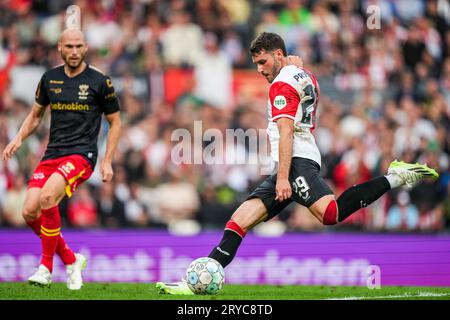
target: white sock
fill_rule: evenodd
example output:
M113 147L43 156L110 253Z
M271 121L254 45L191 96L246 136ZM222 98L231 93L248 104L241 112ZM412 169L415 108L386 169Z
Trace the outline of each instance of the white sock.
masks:
M404 183L403 179L401 179L398 175L394 174L387 174L389 175L385 175L386 179L387 179L392 189L402 186Z

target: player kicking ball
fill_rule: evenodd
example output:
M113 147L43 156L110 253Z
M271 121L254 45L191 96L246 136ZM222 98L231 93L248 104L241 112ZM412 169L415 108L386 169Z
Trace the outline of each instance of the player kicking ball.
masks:
M100 167L103 182L111 181L113 175L112 160L120 134L120 126L119 103L109 77L84 62L87 48L83 33L78 29L66 29L62 34L58 43L58 49L65 64L47 71L42 77L36 91L36 101L15 138L8 144L3 152L3 160L6 161L12 157L27 137L33 133L40 123L49 105L51 110L51 118L49 142L44 156L29 180L24 207L22 214L26 222L41 239L42 247L42 257L38 270L27 280L31 284L50 288L52 280L53 259L55 252L66 266L67 276L67 287L71 290L79 290L83 284L82 272L86 265L86 257L69 249L62 235L60 216L58 205L64 197L70 197L78 186L91 176L97 160L97 141L101 123L102 114L104 114L109 124L106 152Z
M209 257L215 259L225 268L233 259L243 239L249 230L261 222L269 220L278 214L293 201L305 206L323 225L333 225L342 221L358 210L371 204L391 189L405 185L410 186L425 178L438 178L438 172L422 164L410 164L396 160L390 164L387 174L348 188L336 199L330 188L320 175L321 157L312 133L315 127L316 113L319 96L319 86L315 75L304 68L289 64L285 44L282 38L277 34L264 32L252 41L250 49L252 60L257 66L257 71L271 83L268 102L268 115L269 119L267 131L271 145L271 154L276 164L276 171L258 186L234 213L226 225L222 240L210 253ZM193 294L184 280L176 283L157 282L156 287L161 294L177 294L186 295Z

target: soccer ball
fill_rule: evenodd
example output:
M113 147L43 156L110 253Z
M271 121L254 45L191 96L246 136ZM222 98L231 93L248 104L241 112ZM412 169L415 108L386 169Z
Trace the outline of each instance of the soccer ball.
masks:
M186 274L186 281L189 288L196 294L214 294L218 293L221 289L223 285L224 281L224 270L220 263L214 259L207 257L203 257L195 260L191 263L187 269Z

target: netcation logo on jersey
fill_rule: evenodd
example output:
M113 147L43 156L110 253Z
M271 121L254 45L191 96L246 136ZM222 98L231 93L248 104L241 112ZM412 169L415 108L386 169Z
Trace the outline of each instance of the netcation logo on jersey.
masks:
M75 103L63 103L57 102L59 103L51 104L51 108L52 110L65 111L89 111L90 109L89 105L85 104Z
M86 84L82 84L80 85L79 86L79 90L80 90L78 94L79 94L79 99L87 99L89 87L90 86Z

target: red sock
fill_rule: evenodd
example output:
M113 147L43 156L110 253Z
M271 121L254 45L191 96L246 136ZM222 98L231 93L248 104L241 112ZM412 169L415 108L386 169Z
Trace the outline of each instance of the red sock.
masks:
M237 223L232 220L230 220L226 223L225 230L229 230L234 232L240 236L242 238L244 238L246 234L246 230L245 232Z
M40 217L36 219L31 221L26 221L27 225L31 227L31 228L34 232L34 233L40 237L41 227L42 221L41 217Z
M60 233L60 217L58 205L51 208L42 210L41 240L42 242L42 255L41 264L45 265L51 273L52 272L53 266L53 259L58 242L58 240Z
M58 240L55 252L58 254L65 265L73 264L75 262L76 258L73 251L69 248L61 234L58 236ZM42 221L41 215L40 217L32 221L27 221L27 223L40 238Z

